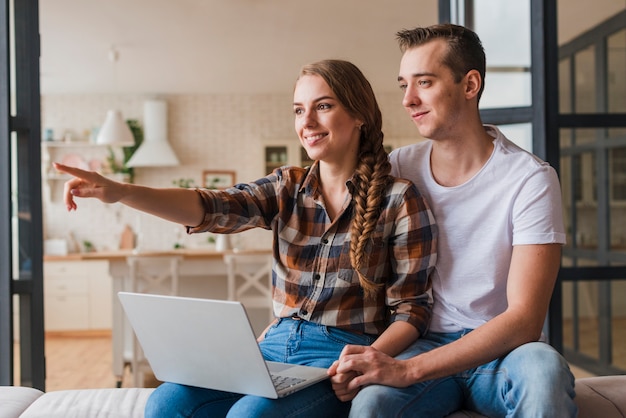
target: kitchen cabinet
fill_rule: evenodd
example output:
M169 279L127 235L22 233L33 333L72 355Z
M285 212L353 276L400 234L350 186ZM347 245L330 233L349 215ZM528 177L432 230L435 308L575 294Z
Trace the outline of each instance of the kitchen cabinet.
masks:
M265 174L269 174L276 168L286 165L291 165L304 167L309 166L314 162L309 158L305 150L297 140L291 139L287 140L278 140L268 141L264 143L263 153Z
M44 315L46 331L69 331L110 330L112 326L112 281L109 271L109 262L105 260L80 260L78 261L44 261Z

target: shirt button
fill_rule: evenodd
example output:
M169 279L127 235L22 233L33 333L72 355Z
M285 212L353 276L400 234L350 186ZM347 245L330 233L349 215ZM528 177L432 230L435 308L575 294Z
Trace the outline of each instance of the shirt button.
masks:
M328 240L327 238L323 238L322 241L323 244L328 244Z
M319 280L321 276L319 275L321 274L314 274L313 278L315 281Z
M304 316L308 315L308 311L306 310L302 310L301 312L303 316Z

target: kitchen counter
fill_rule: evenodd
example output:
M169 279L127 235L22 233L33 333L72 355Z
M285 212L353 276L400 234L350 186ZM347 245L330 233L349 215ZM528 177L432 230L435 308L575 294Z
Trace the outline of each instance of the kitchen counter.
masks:
M209 249L195 248L193 249L152 250L141 251L127 250L102 251L83 253L72 253L65 255L44 255L44 261L72 261L89 260L126 261L127 257L132 256L180 256L184 259L222 259L224 255L233 253L238 254L271 254L271 249L236 250L218 251L214 249Z
M95 260L101 260L108 261L110 275L112 279L112 317L113 373L120 381L130 348L129 343L132 339L132 333L116 294L121 291L132 291L129 262L129 257L137 256L148 257L163 257L180 256L182 260L179 265L180 289L180 295L213 298L225 298L225 291L220 294L220 289L226 289L227 275L227 267L223 257L229 254L272 255L271 249L237 250L217 251L213 249L175 249L171 250L140 251L138 252L131 250L104 251L85 253L73 253L66 255L44 255L44 262L65 262Z

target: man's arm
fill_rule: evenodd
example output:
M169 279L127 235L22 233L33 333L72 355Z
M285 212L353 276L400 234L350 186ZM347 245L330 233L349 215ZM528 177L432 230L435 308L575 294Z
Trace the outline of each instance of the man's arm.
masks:
M561 244L514 246L507 284L507 310L457 341L407 360L396 360L369 347L348 346L344 350L340 358L331 368L331 372L345 373L353 372L358 375L348 384L348 391L369 384L381 384L397 387L405 387L418 382L450 375L484 364L504 355L525 343L535 341L539 339L560 264Z

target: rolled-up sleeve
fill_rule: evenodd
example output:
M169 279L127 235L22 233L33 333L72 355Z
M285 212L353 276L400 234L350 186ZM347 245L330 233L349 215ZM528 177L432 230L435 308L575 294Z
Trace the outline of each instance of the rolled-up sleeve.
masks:
M277 175L273 173L252 183L241 183L225 190L196 189L205 213L202 221L199 225L186 227L189 234L209 231L216 233L235 233L258 227L270 230L272 220L276 216L278 208L277 202L276 185Z
M426 201L415 186L411 185L402 196L402 201L397 208L395 220L395 228L391 245L392 257L392 269L393 273L386 290L386 303L391 309L390 322L397 321L405 321L413 325L423 336L427 330L431 315L432 302L430 297L431 277L434 270L437 256L437 241L438 229L433 215Z

